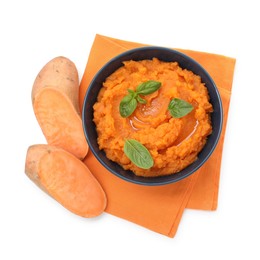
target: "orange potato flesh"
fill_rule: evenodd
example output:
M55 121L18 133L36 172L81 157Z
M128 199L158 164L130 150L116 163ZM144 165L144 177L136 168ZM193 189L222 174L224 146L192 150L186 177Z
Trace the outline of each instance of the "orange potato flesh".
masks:
M34 111L37 119L48 144L60 147L76 156L78 158L83 159L86 155L88 151L88 145L85 138L82 125L82 121L80 117L75 110L69 99L58 90L54 88L50 87L45 88L40 90L38 94L35 96L34 103Z

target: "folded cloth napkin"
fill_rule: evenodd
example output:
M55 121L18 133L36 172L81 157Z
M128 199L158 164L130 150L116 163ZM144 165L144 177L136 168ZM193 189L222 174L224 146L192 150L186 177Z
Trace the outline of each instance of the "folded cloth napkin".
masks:
M106 212L132 222L156 232L173 238L178 228L184 209L187 208L207 210L215 210L217 206L221 163L223 144L227 120L233 77L235 63L235 59L219 55L187 50L177 49L187 55L199 62L210 74L218 87L222 99L224 110L224 124L220 140L214 152L203 167L189 177L178 182L162 186L146 186L134 184L120 179L108 171L101 165L90 151L84 161L85 163L101 184L107 194L108 202ZM96 35L91 49L86 67L81 81L79 98L81 109L85 94L91 80L101 67L112 58L123 52L138 47L147 45L143 44L121 40L100 35Z

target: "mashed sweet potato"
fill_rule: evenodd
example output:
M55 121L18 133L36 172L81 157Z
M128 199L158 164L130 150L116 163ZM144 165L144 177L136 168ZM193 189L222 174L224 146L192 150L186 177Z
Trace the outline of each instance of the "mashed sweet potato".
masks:
M126 61L123 66L110 75L103 84L94 107L94 120L98 135L98 141L99 147L105 151L106 155L109 159L118 163L125 169L133 171L136 175L148 177L173 174L180 171L196 160L198 154L206 143L207 137L212 132L210 117L210 113L213 110L209 100L208 92L200 77L192 72L179 67L177 62L164 62L155 58L151 60L133 61ZM124 118L119 114L119 106L120 102L127 93L127 89L135 90L139 84L149 80L153 80L161 82L161 88L154 93L141 97L148 102L145 104L138 103L137 108L131 116ZM149 151L154 161L153 167L147 170L139 168L128 159L123 150L124 144L126 138L135 139L145 146ZM186 101L193 105L194 109L187 115L181 118L176 118L172 117L168 109L168 105L173 98L178 98Z

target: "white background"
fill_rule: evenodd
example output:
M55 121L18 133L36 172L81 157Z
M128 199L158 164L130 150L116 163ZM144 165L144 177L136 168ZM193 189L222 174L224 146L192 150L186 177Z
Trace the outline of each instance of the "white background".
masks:
M260 229L259 201L260 197L259 143L259 107L260 43L259 38L260 20L258 1L239 1L167 0L147 1L137 0L117 1L113 0L57 1L0 0L0 85L2 93L0 97L1 133L0 138L1 152L0 191L0 259L49 259L179 259L256 259L260 259L259 237ZM45 63L56 56L63 55L74 61L82 78L90 49L96 33L116 38L150 44L209 52L233 57L237 59L221 172L219 204L216 212L185 210L176 236L172 239L146 229L124 220L105 213L94 219L83 219L69 212L37 188L24 174L24 166L27 147L34 143L46 143L34 116L31 103L31 88L36 75Z

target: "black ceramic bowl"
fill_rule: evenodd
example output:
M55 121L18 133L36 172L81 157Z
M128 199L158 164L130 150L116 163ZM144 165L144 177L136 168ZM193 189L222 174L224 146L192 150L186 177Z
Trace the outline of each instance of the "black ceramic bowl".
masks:
M102 165L113 174L120 178L133 183L145 185L163 185L175 182L189 176L201 167L205 163L212 153L218 142L222 128L223 114L222 104L220 96L216 86L212 79L205 69L195 61L189 57L177 51L171 49L160 47L142 47L127 51L117 56L104 65L95 76L90 84L84 99L82 119L84 131L87 141L92 152ZM203 150L199 154L197 160L181 171L172 175L156 177L144 177L136 176L133 172L124 170L120 165L108 159L105 154L104 151L100 150L97 141L97 134L95 125L93 121L93 106L97 99L97 96L106 78L121 66L123 61L151 59L155 57L160 60L168 62L174 61L178 62L180 67L185 68L200 76L202 80L205 84L208 90L210 98L214 111L211 116L213 132L208 138Z

